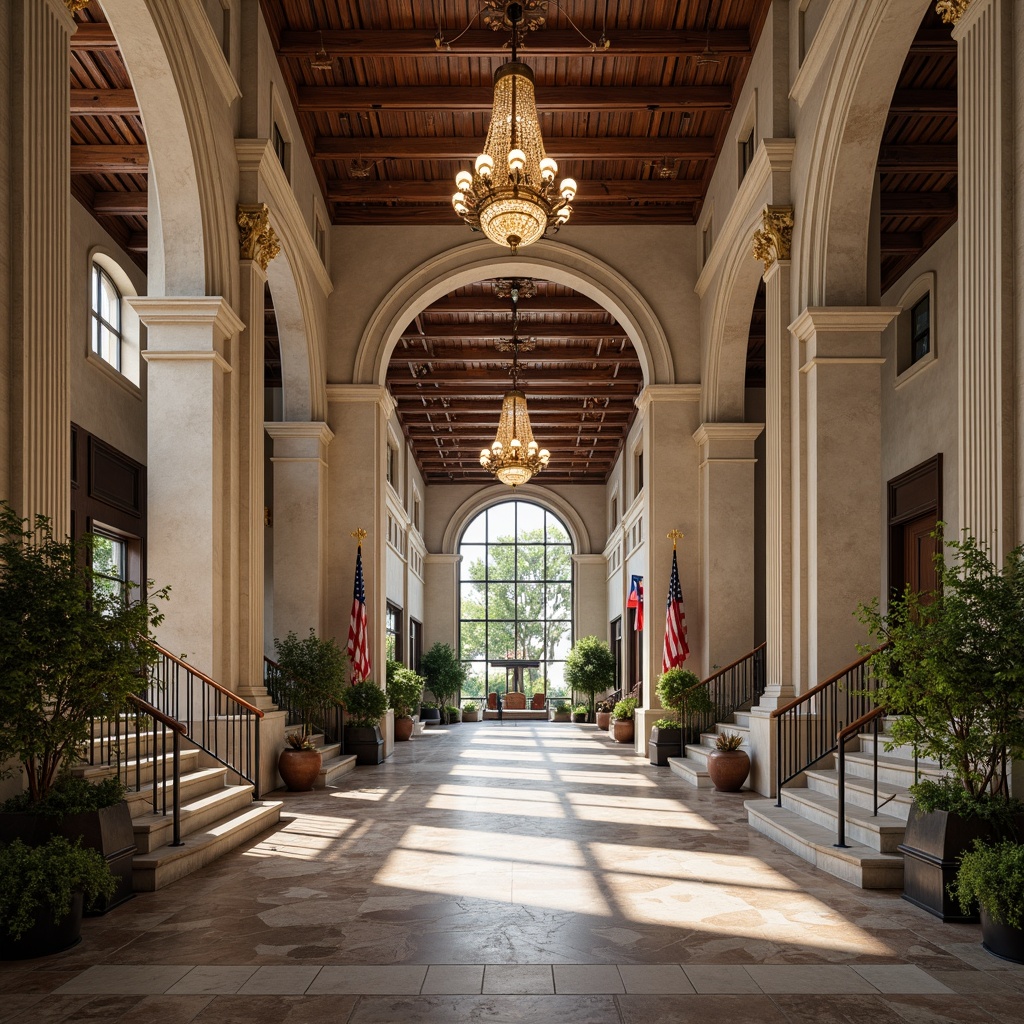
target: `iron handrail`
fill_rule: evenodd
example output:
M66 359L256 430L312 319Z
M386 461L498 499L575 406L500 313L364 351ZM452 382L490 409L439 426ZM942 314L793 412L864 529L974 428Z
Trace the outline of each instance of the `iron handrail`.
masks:
M875 707L871 695L875 688L875 681L869 670L870 659L889 645L883 645L866 654L819 684L771 713L770 718L776 722L776 806L781 806L781 792L784 785L836 750L838 745L837 735L844 729L844 723L859 718Z
M876 707L839 731L836 737L837 749L837 765L838 805L837 840L834 845L839 848L846 848L845 835L846 818L845 813L845 781L846 775L845 746L849 739L861 732L869 724L873 724L873 816L877 817L879 809L878 792L878 724L884 713L884 708Z
M689 688L688 693L703 688L708 689L712 705L711 711L691 716L684 729L683 744L684 752L686 744L698 742L700 735L739 710L748 709L766 690L766 655L767 643L763 642L751 651L710 675L699 683Z
M264 684L270 697L277 706L287 712L289 723L294 725L301 716L301 712L288 701L286 688L283 684L283 671L278 663L264 655ZM329 708L324 708L320 719L301 724L309 727L312 731L323 733L326 743L337 743L341 745L341 752L344 753L343 709L339 703Z

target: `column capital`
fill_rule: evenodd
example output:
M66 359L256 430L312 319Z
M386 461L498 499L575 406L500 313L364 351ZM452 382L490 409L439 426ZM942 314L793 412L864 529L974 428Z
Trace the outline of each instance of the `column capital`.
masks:
M746 450L748 454L752 451L752 445L764 430L765 425L761 423L731 422L729 423L701 423L693 435L694 440L702 450L705 457L730 457L733 452ZM721 453L716 452L712 454L711 448L722 449Z
M605 566L607 562L606 557L602 554L572 554L571 559L574 565L595 565Z
M634 403L641 412L645 412L652 403L661 402L699 402L701 393L701 386L698 382L688 384L662 385L647 385L636 399Z
M852 307L807 307L789 326L789 330L801 341L806 341L817 333L881 333L901 311L901 307Z
M211 330L217 340L222 340L245 330L245 324L226 300L220 296L173 297L125 296L125 300L136 312L147 329L154 327L183 328L205 328Z
M794 223L792 206L767 205L762 212L762 226L754 232L752 243L752 257L764 263L765 274L775 261L787 261L791 259L792 237Z
M239 231L240 258L245 261L255 261L265 273L269 264L280 252L280 244L274 231L269 222L269 207L264 203L257 204L238 204L236 220Z
M935 6L936 13L938 14L944 23L956 26L970 4L972 0L938 0Z
M310 439L326 446L333 440L335 434L326 423L318 421L307 422L301 421L266 421L263 426L268 435L275 439Z

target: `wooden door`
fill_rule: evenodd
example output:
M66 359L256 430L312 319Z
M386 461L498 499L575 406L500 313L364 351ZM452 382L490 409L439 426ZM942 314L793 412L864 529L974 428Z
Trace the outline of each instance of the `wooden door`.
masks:
M903 570L904 584L917 592L930 592L937 588L937 580L933 558L939 551L939 541L931 535L937 524L937 512L930 512L903 525L903 549L904 559Z

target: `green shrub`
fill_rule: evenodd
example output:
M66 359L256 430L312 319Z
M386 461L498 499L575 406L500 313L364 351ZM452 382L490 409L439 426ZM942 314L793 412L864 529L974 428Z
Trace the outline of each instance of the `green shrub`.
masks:
M87 908L99 898L113 896L117 884L102 855L96 850L82 848L78 839L74 844L63 837L55 836L42 846L29 847L17 839L0 848L0 925L12 939L18 940L45 912L56 923L69 913L75 892L83 891Z
M660 718L655 722L655 726L660 730L678 730L680 727L678 720L667 718Z
M33 803L29 793L18 794L0 805L0 812L21 813L29 812L47 817L63 818L79 813L98 810L118 804L125 798L125 787L119 776L110 776L95 784L76 776L66 775L60 777L43 800Z
M364 680L345 689L340 700L355 727L375 727L387 711L389 706L387 694L372 680Z
M478 705L474 702L468 702L463 705L462 710L465 713L474 713L478 711Z
M575 715L584 715L588 714L589 710L588 705L584 704L578 704L572 706L572 713Z
M956 878L950 886L950 893L965 914L971 913L976 900L994 922L1016 929L1024 929L1024 845L1009 839L994 845L987 845L981 840L975 840L974 849L963 856Z
M569 652L565 667L565 681L574 691L581 691L589 696L591 706L597 693L612 688L615 680L614 674L615 666L614 658L608 644L595 636L585 636L576 641Z
M399 662L389 661L387 667L387 695L390 705L394 710L397 717L411 717L421 704L424 682L422 677Z
M346 656L332 639L319 639L311 627L308 638L300 638L292 631L283 639L275 639L274 643L281 674L282 699L301 717L301 737L307 737L325 724L331 708L340 701L345 688L345 674Z
M686 724L693 716L712 713L715 709L706 687L700 685L701 681L697 675L691 671L676 667L667 671L660 676L655 690L662 704L666 709L677 713L679 726Z
M614 717L619 720L633 720L635 711L638 703L635 698L624 698L615 704L613 712Z

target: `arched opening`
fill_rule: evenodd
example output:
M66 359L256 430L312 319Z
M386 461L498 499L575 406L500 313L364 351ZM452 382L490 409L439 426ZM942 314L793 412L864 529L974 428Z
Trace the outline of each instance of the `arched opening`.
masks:
M533 502L516 499L493 504L480 512L465 526L457 550L462 557L459 582L459 650L468 678L462 694L486 701L490 693L523 693L528 707L536 694L541 698L566 696L564 669L572 641L573 599L573 547L568 527L554 513ZM500 667L493 662L522 661L535 664Z

